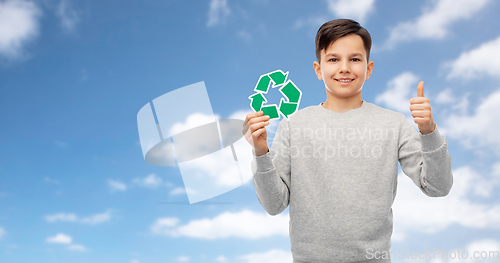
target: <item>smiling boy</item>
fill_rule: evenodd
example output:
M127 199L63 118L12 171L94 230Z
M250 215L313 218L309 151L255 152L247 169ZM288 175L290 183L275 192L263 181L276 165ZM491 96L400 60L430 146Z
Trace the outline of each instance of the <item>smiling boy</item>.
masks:
M393 224L392 204L396 195L399 162L404 173L429 197L447 196L452 186L451 157L447 149L448 141L439 132L432 116L429 100L423 96L423 81L417 86L417 96L410 100L410 111L419 129L418 133L408 122L403 114L386 109L361 99L361 93L364 83L373 73L374 62L369 60L371 41L369 33L354 20L338 19L326 23L319 28L316 38L316 53L318 61L312 64L318 79L324 81L327 97L326 101L300 110L288 119L280 121L270 151L266 141L269 117L260 112L248 114L243 127L245 138L253 146L255 158L252 164L253 180L259 202L270 215L277 215L289 207L290 222L289 227L293 263L316 262L390 262L389 253Z

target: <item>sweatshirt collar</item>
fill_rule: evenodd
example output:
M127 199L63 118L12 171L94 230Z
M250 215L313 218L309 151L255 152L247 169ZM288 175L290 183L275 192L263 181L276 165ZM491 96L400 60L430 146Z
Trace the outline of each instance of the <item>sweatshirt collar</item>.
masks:
M340 116L349 116L363 111L367 108L369 103L363 100L362 101L362 105L358 108L349 110L349 111L342 113L327 109L322 106L323 102L322 102L316 106L320 108L319 109L328 114L330 114Z

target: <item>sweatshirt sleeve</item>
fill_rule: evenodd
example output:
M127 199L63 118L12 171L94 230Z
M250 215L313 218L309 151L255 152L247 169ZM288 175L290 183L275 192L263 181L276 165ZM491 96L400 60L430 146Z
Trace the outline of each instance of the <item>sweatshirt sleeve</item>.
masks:
M398 158L403 171L427 196L434 197L439 197L446 196L451 189L453 182L453 177L451 167L451 156L447 149L448 142L445 136L440 135L437 125L433 132L424 135L414 129L402 114L400 129Z
M277 215L284 211L289 204L289 195L291 170L289 142L289 125L288 120L283 119L279 124L269 152L261 156L254 156L252 163L253 181L257 197L263 208L271 215Z

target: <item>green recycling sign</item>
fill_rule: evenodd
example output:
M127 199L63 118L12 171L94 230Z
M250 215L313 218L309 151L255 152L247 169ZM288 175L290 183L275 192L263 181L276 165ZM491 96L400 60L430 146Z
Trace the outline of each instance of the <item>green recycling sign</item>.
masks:
M279 112L287 119L291 115L298 109L302 93L300 89L290 80L287 80L289 71L285 73L281 70L277 70L260 76L259 80L254 89L255 93L248 97L251 101L250 106L256 112L263 111L265 115L269 115L271 119L279 118ZM280 101L279 105L273 104L265 104L267 101L264 95L268 93L270 85L272 84L272 88L280 87L279 90L284 97Z

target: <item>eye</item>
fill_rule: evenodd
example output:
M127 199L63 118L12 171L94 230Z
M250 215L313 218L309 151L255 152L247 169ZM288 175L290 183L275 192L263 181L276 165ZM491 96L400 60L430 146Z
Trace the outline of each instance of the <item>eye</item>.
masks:
M358 62L362 61L358 58L353 58L352 61Z
M327 61L332 62L336 62L339 60L335 58L331 58Z

